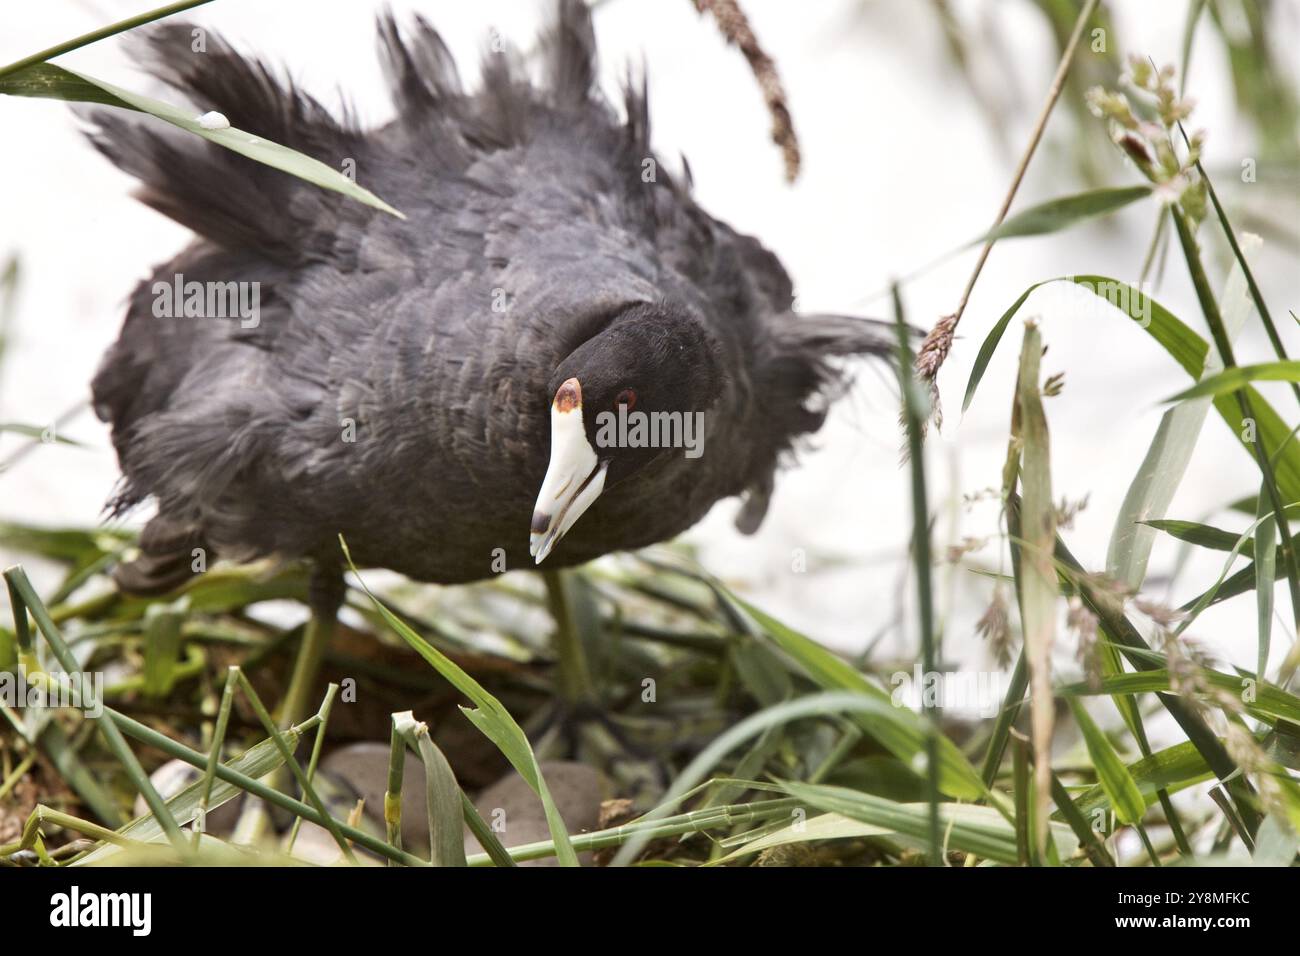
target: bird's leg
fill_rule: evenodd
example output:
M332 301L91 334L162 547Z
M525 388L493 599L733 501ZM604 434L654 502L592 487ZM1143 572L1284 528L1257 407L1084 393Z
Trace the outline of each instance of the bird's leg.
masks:
M549 606L556 625L554 643L558 661L562 704L570 711L583 709L594 704L597 698L585 650L575 627L571 608L562 573L556 570L541 571L546 587Z
M541 573L546 587L549 607L555 623L555 631L552 639L558 665L558 694L539 728L538 752L558 758L573 758L583 749L582 740L586 727L600 712L599 700L582 638L575 625L567 579L564 572L544 569Z
M337 614L345 595L345 584L340 564L334 562L318 561L313 570L309 585L308 599L310 614L296 658L288 689L281 705L279 719L282 727L287 728L304 719L312 705L310 695L316 681L324 653L336 629Z
M541 571L546 586L549 606L556 625L553 641L558 664L559 695L551 706L535 716L542 718L528 729L538 759L575 759L599 768L612 779L628 783L634 791L645 785L647 777L654 777L651 788L666 788L665 775L653 753L629 738L609 708L610 698L596 686L581 635L575 625L566 571Z

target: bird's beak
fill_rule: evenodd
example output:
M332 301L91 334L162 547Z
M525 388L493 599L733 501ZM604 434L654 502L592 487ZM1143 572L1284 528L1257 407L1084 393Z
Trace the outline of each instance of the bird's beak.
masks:
M583 422L581 386L577 378L569 378L557 390L551 409L551 450L548 468L537 499L531 524L530 552L538 565L544 560L561 538L594 502L603 490L608 463L600 460L587 437Z

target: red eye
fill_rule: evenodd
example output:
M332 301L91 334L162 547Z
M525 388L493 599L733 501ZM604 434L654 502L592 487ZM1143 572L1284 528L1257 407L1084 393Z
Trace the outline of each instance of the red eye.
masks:
M629 412L635 407L637 399L636 392L629 388L624 388L617 396L615 400L615 406L625 406Z

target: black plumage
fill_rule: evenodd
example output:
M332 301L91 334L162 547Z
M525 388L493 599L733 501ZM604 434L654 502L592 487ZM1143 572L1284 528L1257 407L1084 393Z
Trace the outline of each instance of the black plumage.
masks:
M556 546L547 564L569 565L669 538L696 523L720 498L747 495L738 524L750 531L762 520L778 463L800 437L818 429L840 380L835 357L889 352L890 330L860 319L793 314L791 282L775 255L704 212L651 152L644 89L628 82L621 116L596 90L593 31L584 3L565 0L540 47L543 80L530 83L521 57L510 51L486 53L478 91L464 92L446 46L422 19L403 35L391 17L380 18L380 47L397 109L396 119L372 130L330 115L318 102L209 34L207 54L193 54L188 24L163 25L146 40L156 74L202 110L219 110L235 126L338 165L353 160L358 181L406 213L404 221L293 178L162 124L113 111L94 112L94 143L141 184L141 200L196 232L196 240L135 290L122 331L93 381L95 409L111 426L124 480L111 506L120 512L152 496L159 510L141 538L142 558L119 569L119 583L140 591L170 588L188 573L193 546L237 561L271 554L333 562L343 533L357 561L440 583L487 577L502 553L509 568L531 566L527 532L548 463L550 408L557 389L574 371L592 408L636 387L641 410L704 411L704 452L694 459L675 450L614 454L604 492ZM255 328L233 319L156 318L153 286L180 273L187 282L258 282L261 314Z

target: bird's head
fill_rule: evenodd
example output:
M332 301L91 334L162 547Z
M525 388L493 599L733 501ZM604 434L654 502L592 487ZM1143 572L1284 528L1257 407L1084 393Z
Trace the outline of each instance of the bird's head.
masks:
M681 454L692 459L702 452L703 418L722 390L722 373L715 340L687 309L662 302L632 306L560 362L548 384L546 399L550 405L550 458L531 521L530 552L538 564L603 492L634 475L665 454Z

